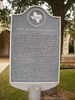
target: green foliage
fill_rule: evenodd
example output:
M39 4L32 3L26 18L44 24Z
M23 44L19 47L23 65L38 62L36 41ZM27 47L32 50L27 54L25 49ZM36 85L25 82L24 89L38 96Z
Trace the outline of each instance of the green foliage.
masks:
M71 33L72 37L74 35L75 37L75 4L73 4L70 10L70 12L65 15L65 22L66 22L65 26L65 30L68 29L70 31L68 31L70 35ZM72 13L73 19L70 20L71 15ZM65 31L65 33L66 33L66 32Z
M32 5L40 5L45 3L44 1L41 0L7 0L9 2L9 4L11 4L11 10L7 9L7 7L2 10L0 10L0 20L2 22L3 25L2 25L2 27L6 27L6 28L9 28L9 24L10 24L10 14L11 14L11 10L14 10L16 14L24 12L29 6L32 6ZM61 6L65 1L70 3L74 3L75 0L67 0L68 1L64 0L64 2L62 0L53 0L53 3L52 6L55 6L59 8L59 5L60 7L63 7ZM56 10L52 11L52 10L51 8L50 5L47 5L48 9L47 9L49 13L51 13L52 14ZM68 21L67 20L69 18L70 14L66 14L65 18L66 17L65 22L68 24ZM73 30L70 29L71 31L70 33L74 34ZM72 10L74 10L74 7L75 5L72 6ZM46 2L50 2L48 0L45 0ZM65 14L63 13L62 15ZM66 24L64 26L66 26ZM62 9L62 8L61 8ZM63 9L64 10L64 9ZM64 11L63 11L64 12ZM56 14L57 15L57 14Z
M8 28L10 28L10 24L11 14L13 10L15 14L21 13L25 11L28 7L34 5L35 4L36 5L41 4L39 5L44 4L44 1L30 0L14 0L10 1L12 0L6 0L10 3L8 4L11 4L11 10L6 6L5 8L1 10L0 8L0 22L2 23L2 27L3 29Z
M64 64L60 65L60 68L73 68L75 66L68 64Z
M72 24L69 28L69 35L70 33L73 37L74 34L75 37L75 19L74 19Z
M51 13L49 14L53 15L52 9L47 3L46 5L48 13Z
M31 3L30 0L13 0L11 3L12 9L15 10L16 15L17 13L21 13L25 11L23 10L26 10L27 6L31 5L32 1ZM11 0L9 0L9 1L10 1Z
M44 4L44 1L31 0L13 0L11 3L11 0L8 0L8 1L11 5L12 9L15 10L16 15L17 13L21 13L25 11L29 6L36 5L41 4L39 5Z
M10 18L9 13L10 15L10 10L7 9L7 7L2 10L0 8L0 22L2 23L2 27L3 29L6 28L11 28L9 26L10 22Z

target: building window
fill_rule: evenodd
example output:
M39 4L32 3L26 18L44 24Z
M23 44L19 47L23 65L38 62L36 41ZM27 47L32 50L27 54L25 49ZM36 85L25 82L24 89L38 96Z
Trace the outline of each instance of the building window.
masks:
M74 42L71 38L70 40L69 45L69 53L74 53Z

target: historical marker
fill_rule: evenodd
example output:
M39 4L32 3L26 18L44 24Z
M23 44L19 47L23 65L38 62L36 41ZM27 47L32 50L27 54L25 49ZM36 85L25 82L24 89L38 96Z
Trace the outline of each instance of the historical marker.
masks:
M10 84L15 87L24 90L28 90L29 87L37 85L37 86L41 87L41 90L44 90L49 89L58 85L59 81L59 75L60 67L59 69L60 63L60 25L60 19L59 17L55 17L51 16L44 10L40 7L39 6L36 6L29 8L27 11L20 15L13 15L12 18L12 23L11 40L11 59L10 76Z

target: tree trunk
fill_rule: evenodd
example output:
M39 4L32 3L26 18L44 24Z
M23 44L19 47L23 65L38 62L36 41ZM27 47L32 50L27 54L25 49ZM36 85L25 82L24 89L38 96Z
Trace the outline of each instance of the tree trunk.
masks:
M41 97L45 97L43 96L47 95L49 96L55 94L57 95L57 86L55 87L41 92Z
M62 55L62 49L63 49L63 34L64 34L64 17L65 17L65 14L64 14L64 6L63 7L64 3L62 3L62 8L61 5L57 5L57 6L55 6L53 5L51 6L52 7L53 13L54 16L61 16L61 33L60 34L61 34L61 47L60 50L61 50L60 54L61 53L60 55ZM45 91L42 91L42 96L44 96L44 95L52 95L52 94L57 94L57 86L51 89ZM61 58L61 57L60 58ZM61 59L60 59L61 60Z

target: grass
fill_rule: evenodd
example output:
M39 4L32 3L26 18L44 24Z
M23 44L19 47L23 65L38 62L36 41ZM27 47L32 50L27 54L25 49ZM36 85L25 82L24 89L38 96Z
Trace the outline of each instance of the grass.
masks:
M60 67L62 69L75 69L75 66L74 65L66 64L61 64Z
M75 55L75 53L70 53L67 55Z
M0 75L0 100L28 100L28 92L23 91L15 88L11 86L10 87L9 80L9 67L7 67ZM61 70L60 73L61 71L60 78L60 85L59 83L58 88L61 88L63 90L67 90L73 92L71 91L75 91L75 69L71 70L72 69L67 69L65 70Z
M62 90L67 90L71 92L75 91L75 69L64 69L66 70L61 70L60 73L60 85L59 83L58 87L64 89Z
M28 93L24 91L17 89L11 86L10 87L9 80L9 67L7 67L0 75L0 100L24 100L28 100ZM16 99L14 99L14 98L15 98Z

